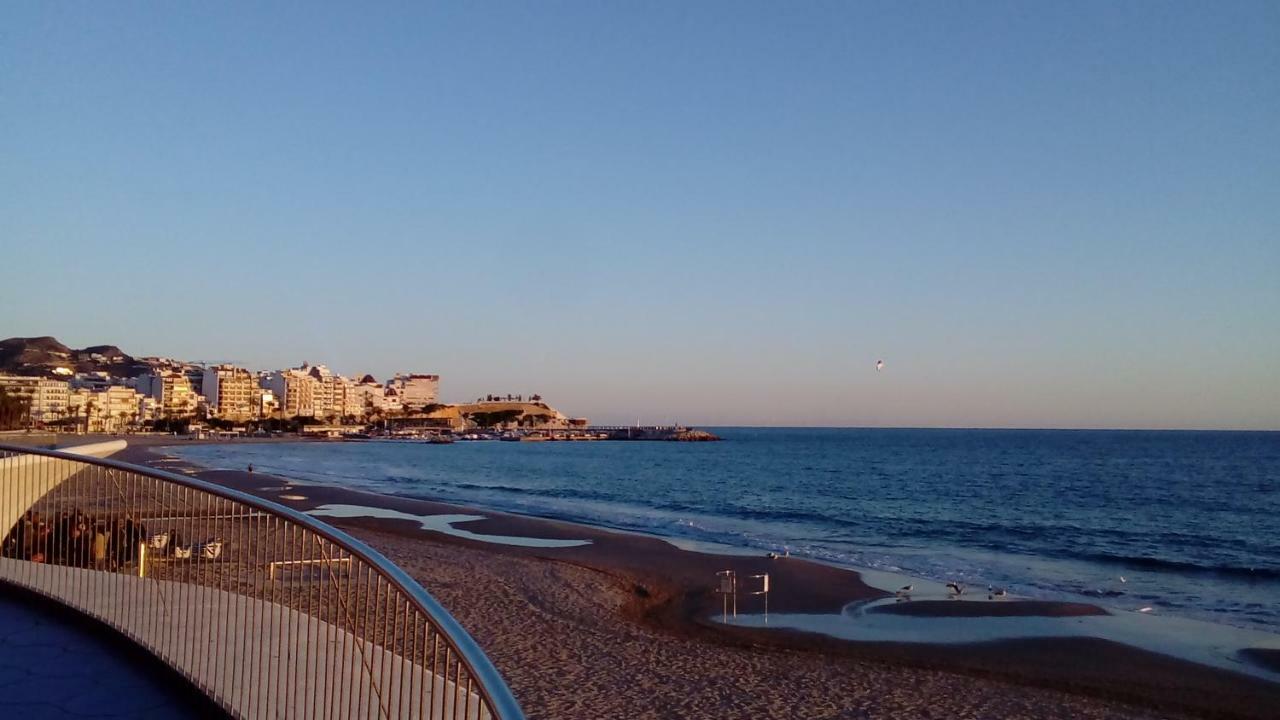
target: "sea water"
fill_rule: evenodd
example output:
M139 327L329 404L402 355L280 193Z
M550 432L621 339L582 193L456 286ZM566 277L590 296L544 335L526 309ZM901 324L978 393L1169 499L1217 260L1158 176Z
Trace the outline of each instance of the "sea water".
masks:
M1274 632L1280 631L1280 433L1208 432L718 428L721 443L624 442L463 442L441 445L372 442L191 445L169 451L203 466L241 469L252 462L256 470L309 481L588 523L681 539L778 552L945 581L957 580L984 591L988 584L1031 597L1085 601Z

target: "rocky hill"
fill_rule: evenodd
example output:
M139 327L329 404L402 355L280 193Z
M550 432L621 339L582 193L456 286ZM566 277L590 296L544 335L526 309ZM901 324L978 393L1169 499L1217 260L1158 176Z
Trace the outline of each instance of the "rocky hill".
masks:
M113 375L132 377L147 372L147 366L113 345L96 345L77 350L68 347L50 336L25 338L17 337L0 340L0 374L59 377L69 372L107 372Z

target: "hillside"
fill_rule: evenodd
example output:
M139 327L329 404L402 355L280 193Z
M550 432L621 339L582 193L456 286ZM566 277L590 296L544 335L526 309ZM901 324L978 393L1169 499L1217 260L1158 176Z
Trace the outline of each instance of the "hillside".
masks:
M56 368L65 368L73 372L107 372L113 375L132 377L147 371L147 366L113 345L96 345L77 350L70 348L51 336L29 338L15 337L0 341L0 374L10 374L34 376L57 376Z

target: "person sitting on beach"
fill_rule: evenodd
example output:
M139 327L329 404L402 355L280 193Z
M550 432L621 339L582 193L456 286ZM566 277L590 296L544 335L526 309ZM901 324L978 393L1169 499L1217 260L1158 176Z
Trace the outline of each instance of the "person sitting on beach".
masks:
M95 527L92 537L92 548L93 568L96 570L107 570L107 561L108 539L105 528L100 524Z

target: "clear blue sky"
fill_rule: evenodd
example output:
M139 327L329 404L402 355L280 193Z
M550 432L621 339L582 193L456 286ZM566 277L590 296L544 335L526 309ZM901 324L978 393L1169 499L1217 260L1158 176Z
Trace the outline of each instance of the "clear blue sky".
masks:
M1280 427L1280 3L760 2L344 3L3 3L0 15L0 336L50 334L73 346L115 342L127 351L271 367L322 361L342 372L439 371L449 401L495 392L541 392L566 411L608 421L770 424L1089 427Z

